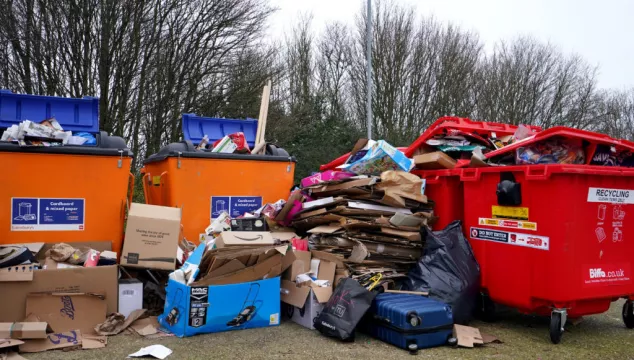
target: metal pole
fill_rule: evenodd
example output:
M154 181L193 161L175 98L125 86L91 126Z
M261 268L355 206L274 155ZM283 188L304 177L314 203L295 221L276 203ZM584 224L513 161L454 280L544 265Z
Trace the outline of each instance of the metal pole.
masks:
M372 7L371 0L367 0L367 9L366 32L366 86L367 96L366 103L367 125L367 135L368 139L372 139L372 77L372 57L371 59L372 51Z

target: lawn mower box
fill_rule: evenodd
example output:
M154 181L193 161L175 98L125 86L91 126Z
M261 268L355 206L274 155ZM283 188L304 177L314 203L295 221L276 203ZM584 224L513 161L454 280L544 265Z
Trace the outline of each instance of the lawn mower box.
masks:
M197 334L210 333L244 329L277 326L280 322L280 276L261 280L222 285L206 285L202 286L188 285L172 279L168 280L164 312L159 318L159 323L170 332L180 337L192 336ZM195 251L184 266L200 263L201 252Z

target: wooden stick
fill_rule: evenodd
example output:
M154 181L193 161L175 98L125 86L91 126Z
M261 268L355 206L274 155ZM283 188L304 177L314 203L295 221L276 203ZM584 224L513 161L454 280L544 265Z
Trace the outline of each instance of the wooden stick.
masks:
M430 294L427 292L407 291L397 290L385 290L386 294L387 293L408 294L426 296L427 296Z
M266 143L264 142L260 142L255 145L252 151L252 154L256 154L262 150L264 148L265 148Z
M260 111L258 119L258 125L255 142L256 145L260 143L265 141L266 120L267 120L269 102L271 85L271 81L269 79L268 84L264 86L262 95ZM254 151L253 153L258 153Z

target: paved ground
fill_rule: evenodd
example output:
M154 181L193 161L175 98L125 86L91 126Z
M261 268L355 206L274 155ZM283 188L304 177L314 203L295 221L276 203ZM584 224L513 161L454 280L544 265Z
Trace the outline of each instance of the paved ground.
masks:
M110 338L106 349L67 352L53 351L25 356L29 359L56 360L89 359L122 359L142 347L158 343L165 345L174 351L168 360L187 359L276 359L285 357L289 359L361 359L366 360L413 359L408 353L392 346L364 336L358 336L356 343L342 344L292 323L284 323L278 327L202 335L184 339L170 337L152 341L129 335L121 335ZM634 331L625 328L620 317L621 301L613 305L609 312L602 315L587 317L578 325L568 327L561 344L551 345L548 334L548 319L509 313L502 314L503 319L493 324L473 323L483 331L498 337L505 343L472 349L457 349L445 347L421 351L417 358L456 359L480 359L484 358L505 359L634 359Z

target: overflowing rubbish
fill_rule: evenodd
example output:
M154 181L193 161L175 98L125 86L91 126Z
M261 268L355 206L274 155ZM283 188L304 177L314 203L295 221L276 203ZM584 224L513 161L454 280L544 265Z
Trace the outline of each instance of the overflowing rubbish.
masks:
M55 118L49 118L38 123L28 120L23 121L16 125L11 126L3 132L0 141L11 142L16 142L21 146L42 146L46 147L68 145L97 145L93 135L88 133L82 132L74 133L70 131L65 131Z
M627 257L628 207L632 204L634 143L582 130L487 123L452 117L439 119L406 149L381 140L358 140L349 153L295 184L294 159L282 149L264 141L270 84L264 90L259 120L236 121L183 114L183 141L169 144L145 160L141 173L146 204L131 202L133 181L94 219L95 207L107 202L110 194L86 201L85 188L65 190L61 199L11 196L11 240L15 233L42 232L41 243L16 241L0 244L0 280L3 302L0 312L0 355L55 350L106 348L109 336L133 336L156 339L278 326L287 320L341 341L354 341L356 330L411 352L434 346L474 347L500 341L467 325L475 312L485 316L494 313L494 302L519 307L521 311L551 316L550 340L560 342L567 319L605 311L613 299L624 296L623 319L628 328L634 328L634 304ZM26 153L80 151L70 145L108 146L107 167L129 179L121 143L93 130L69 131L68 119L49 118L39 123L27 120L10 124L2 133L3 146L46 146L60 149L20 149ZM554 288L542 277L557 269L582 269L585 277L560 272L565 281ZM173 352L162 345L152 345L130 355L165 358ZM558 204L565 204L576 211L553 213Z

